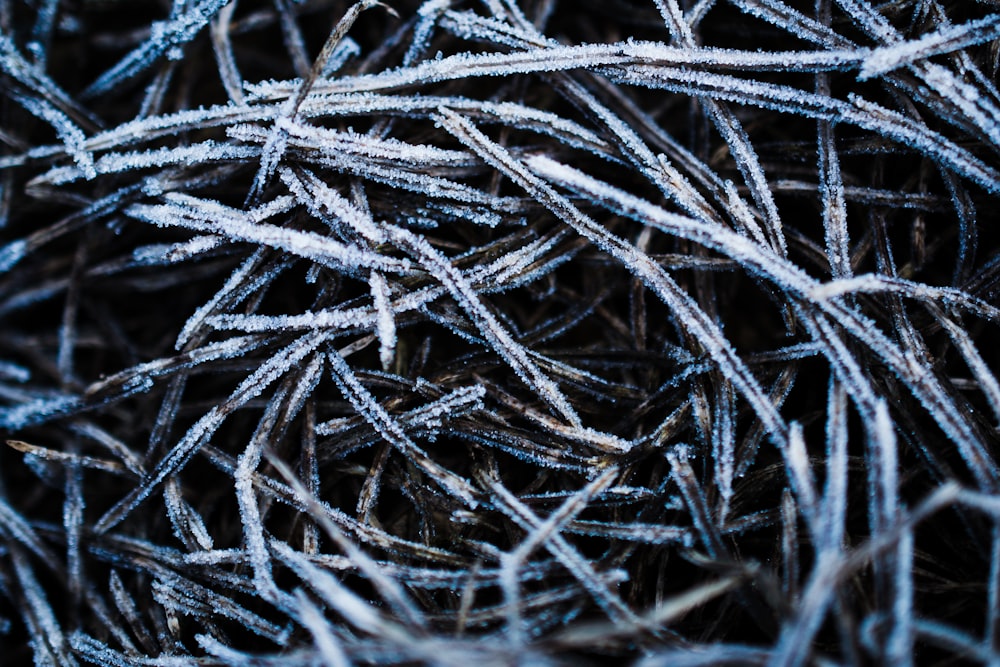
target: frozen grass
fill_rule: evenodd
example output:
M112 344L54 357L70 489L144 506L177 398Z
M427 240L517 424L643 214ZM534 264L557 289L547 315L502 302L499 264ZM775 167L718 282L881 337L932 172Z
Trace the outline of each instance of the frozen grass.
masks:
M609 664L669 665L1000 664L1000 337L1000 92L1000 8L992 1L734 0L363 0L0 0L0 424L9 446L0 453L0 654L6 665Z

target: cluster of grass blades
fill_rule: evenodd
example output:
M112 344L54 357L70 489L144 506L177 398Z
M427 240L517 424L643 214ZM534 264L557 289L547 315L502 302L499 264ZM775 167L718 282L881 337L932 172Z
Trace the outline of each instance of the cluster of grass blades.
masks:
M0 437L0 644L3 664L70 665L722 665L1000 664L1000 383L997 378L1000 272L1000 4L989 0L362 0L0 0Z

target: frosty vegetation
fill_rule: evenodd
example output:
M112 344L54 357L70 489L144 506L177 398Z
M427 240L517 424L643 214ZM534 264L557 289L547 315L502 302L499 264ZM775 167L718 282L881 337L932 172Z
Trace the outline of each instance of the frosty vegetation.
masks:
M1000 91L1000 7L995 0L386 0L0 0L0 431L0 654L4 665L581 665L1000 665Z

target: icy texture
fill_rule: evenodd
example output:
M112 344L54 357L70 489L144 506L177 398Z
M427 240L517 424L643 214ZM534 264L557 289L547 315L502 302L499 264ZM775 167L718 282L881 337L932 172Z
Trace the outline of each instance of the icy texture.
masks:
M920 665L922 658L1000 665L1000 384L995 330L1000 323L1000 95L995 84L1000 18L991 2L824 0L646 0L615 2L556 0L205 0L0 3L0 423L7 446L0 470L0 656L16 665L568 665L592 654L617 665Z

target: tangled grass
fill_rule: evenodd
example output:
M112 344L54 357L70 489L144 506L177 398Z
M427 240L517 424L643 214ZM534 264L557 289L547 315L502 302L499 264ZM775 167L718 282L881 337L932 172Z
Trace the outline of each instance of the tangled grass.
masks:
M331 0L3 0L0 4L0 425L9 441L0 459L0 651L9 665L587 664L1000 664L1000 383L996 380L1000 209L1000 19L995 0L822 0L785 4L780 0L389 0L391 7Z

